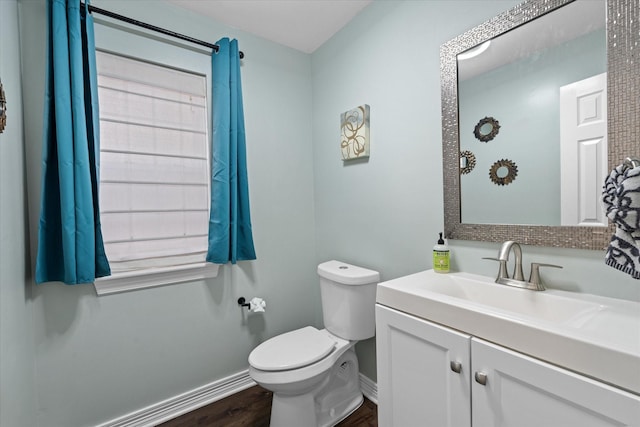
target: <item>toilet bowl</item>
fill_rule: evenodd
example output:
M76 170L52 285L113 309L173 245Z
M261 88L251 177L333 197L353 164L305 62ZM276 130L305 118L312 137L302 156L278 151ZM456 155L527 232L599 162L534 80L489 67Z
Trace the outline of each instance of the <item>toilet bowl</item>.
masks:
M330 261L317 266L320 280L325 328L320 330L309 326L279 335L264 342L254 349L249 356L249 374L256 383L273 392L271 416L271 427L326 427L333 426L356 410L364 401L359 382L359 368L354 346L358 340L372 337L375 332L375 288L379 279L378 272L336 261Z
M331 426L345 418L359 407L363 401L359 385L358 364L354 349L355 343L334 336L325 329L321 330L311 327L306 327L276 337L264 343L279 349L275 354L259 347L251 353L249 373L256 383L273 392L271 426L293 426L300 427ZM317 346L315 355L309 348L308 343L312 342L326 344L330 347L327 352L323 345ZM302 354L296 354L296 349L300 350ZM297 366L288 369L284 366Z

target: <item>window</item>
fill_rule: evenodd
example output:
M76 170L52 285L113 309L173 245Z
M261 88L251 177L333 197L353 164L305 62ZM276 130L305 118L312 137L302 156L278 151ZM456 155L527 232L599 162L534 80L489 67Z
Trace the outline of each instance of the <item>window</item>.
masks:
M100 207L103 237L113 276L95 282L99 294L188 280L215 275L218 266L209 266L210 272L203 272L207 247L210 198L209 177L209 148L207 128L206 76L99 51L97 57L101 139L100 156Z

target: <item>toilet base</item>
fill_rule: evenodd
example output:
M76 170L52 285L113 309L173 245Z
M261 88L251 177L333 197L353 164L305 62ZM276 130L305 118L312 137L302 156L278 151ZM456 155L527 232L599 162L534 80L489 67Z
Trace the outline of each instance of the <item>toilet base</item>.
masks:
M281 394L274 391L271 414L271 427L330 427L334 426L359 408L364 399L359 384L359 370L357 358L352 346L335 363L328 374L314 389L307 393L299 395Z

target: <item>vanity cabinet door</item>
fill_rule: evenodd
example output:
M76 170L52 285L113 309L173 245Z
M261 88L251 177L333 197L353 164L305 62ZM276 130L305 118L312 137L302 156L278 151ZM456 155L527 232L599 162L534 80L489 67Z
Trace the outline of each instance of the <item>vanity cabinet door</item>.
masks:
M376 305L378 406L379 427L449 427L463 427L471 425L470 388L470 336L380 305Z
M472 358L472 389L473 427L507 427L511 426L526 427L571 427L640 426L640 397L634 395L555 366L478 339L473 337L471 346ZM486 382L483 386L475 378L477 372L482 383L482 374L486 375Z

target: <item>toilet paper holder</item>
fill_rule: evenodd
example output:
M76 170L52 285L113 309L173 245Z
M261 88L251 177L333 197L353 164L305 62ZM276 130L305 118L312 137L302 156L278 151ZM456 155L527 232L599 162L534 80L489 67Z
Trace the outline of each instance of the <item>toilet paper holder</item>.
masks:
M244 297L240 297L237 302L238 302L239 305L243 307L248 307L246 308L250 309L250 303L246 302L246 299Z
M237 302L240 306L245 307L252 313L261 313L265 312L266 305L265 301L261 298L254 298L248 302L246 300L244 297L240 297Z

